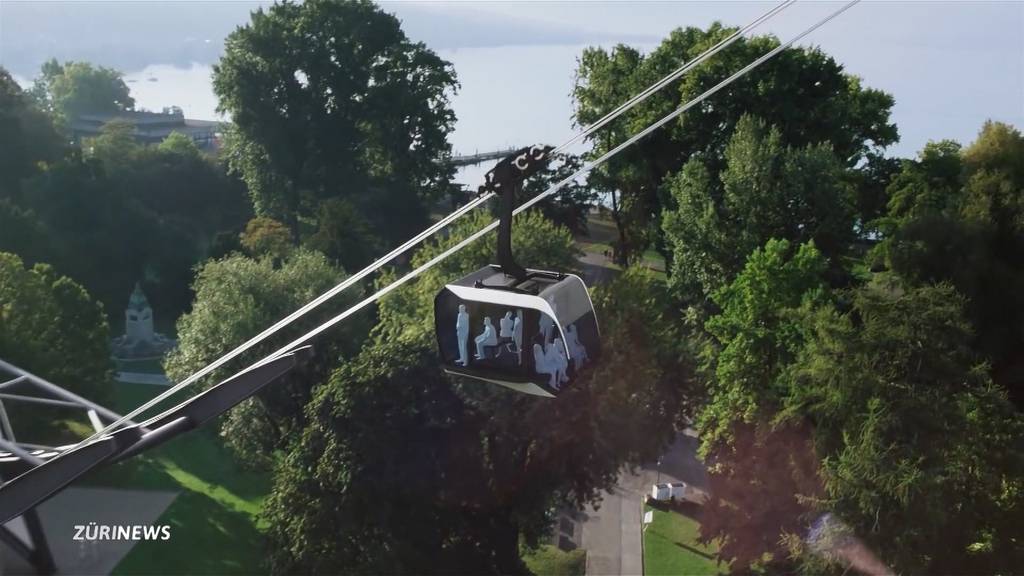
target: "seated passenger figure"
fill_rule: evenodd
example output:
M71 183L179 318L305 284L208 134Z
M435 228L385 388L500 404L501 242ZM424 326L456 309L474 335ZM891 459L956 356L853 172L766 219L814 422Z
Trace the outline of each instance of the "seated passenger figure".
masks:
M500 319L499 323L500 327L499 336L502 339L513 339L513 331L514 321L512 317L512 312L508 311L503 318Z
M575 324L570 324L567 329L567 344L570 356L573 362L574 370L580 370L588 358L587 352L585 348L579 340L577 329Z
M557 367L552 364L540 344L533 344L533 353L535 365L535 371L539 374L546 374L550 375L549 386L554 389L558 389L556 377L558 373Z
M490 317L484 317L484 330L480 335L475 338L476 348L477 352L476 359L484 359L485 357L483 348L486 346L496 346L498 343L498 338Z
M549 361L557 370L557 375L559 383L564 383L569 381L566 372L568 368L568 360L565 355L565 346L560 338L556 338L552 346L550 346L548 351Z

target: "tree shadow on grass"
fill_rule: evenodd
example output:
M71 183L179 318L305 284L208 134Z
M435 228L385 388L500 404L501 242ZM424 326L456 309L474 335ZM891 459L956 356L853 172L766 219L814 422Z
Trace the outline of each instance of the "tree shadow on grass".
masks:
M702 551L696 548L679 542L674 542L675 545L697 555L709 560L716 560L715 556Z
M112 573L118 575L179 574L210 575L225 575L261 573L263 535L257 529L250 515L224 507L221 503L201 493L185 490L154 524L170 526L171 538L167 541L140 541Z

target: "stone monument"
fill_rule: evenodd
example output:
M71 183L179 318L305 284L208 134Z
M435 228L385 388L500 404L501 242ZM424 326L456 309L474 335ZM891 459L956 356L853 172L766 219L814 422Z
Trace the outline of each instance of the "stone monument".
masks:
M137 282L130 296L128 306L125 312L125 334L114 339L112 343L112 350L115 357L122 359L132 359L162 356L174 346L175 342L161 334L155 332L152 309L140 286Z

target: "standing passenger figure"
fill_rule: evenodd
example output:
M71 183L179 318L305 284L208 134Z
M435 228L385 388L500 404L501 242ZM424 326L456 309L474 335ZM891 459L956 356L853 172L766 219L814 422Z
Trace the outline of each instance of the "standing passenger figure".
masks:
M518 363L522 365L523 328L522 324L523 318L523 311L518 309L514 320L513 329L513 340L518 359Z
M459 358L458 362L463 366L468 366L468 341L470 326L470 319L465 305L460 303L456 326L459 354Z

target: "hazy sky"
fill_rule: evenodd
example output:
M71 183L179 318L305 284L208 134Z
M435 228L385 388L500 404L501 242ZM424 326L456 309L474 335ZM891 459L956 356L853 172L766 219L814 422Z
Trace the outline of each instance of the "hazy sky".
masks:
M863 2L810 36L805 43L819 46L871 86L894 94L896 101L894 113L902 138L893 153L911 155L930 139L949 138L971 141L983 121L989 118L1010 122L1024 129L1024 2ZM705 26L716 19L736 25L750 21L774 4L762 2L564 2L536 3L508 2L471 2L472 9L500 16L515 15L554 25L579 28L600 33L648 34L660 38L679 25ZM787 39L838 6L832 2L799 2L759 29ZM437 11L463 7L468 3L429 4ZM571 83L570 77L560 86L562 95ZM551 50L554 57L562 57L558 50Z
M705 26L715 20L741 26L769 8L773 2L591 2L382 2L385 9L398 15L410 37L424 42L454 64L462 86L453 103L459 120L452 142L458 151L541 142L560 143L572 134L570 92L577 54L587 45L611 46L620 41L649 50L675 26ZM1003 120L1024 128L1024 2L863 2L808 38L805 44L818 45L869 85L895 95L894 115L902 141L891 149L892 154L913 155L929 139L952 138L969 143L985 118ZM240 1L134 2L24 2L0 0L0 64L27 79L47 57L86 59L137 74L132 85L140 104L153 109L177 103L196 116L210 116L215 99L209 89L208 65L216 61L225 35L247 20L248 12L259 3ZM802 0L756 32L771 32L785 40L836 7L836 3ZM187 68L192 61L202 64L190 72L151 66L162 64ZM143 76L160 76L160 83L146 84Z

